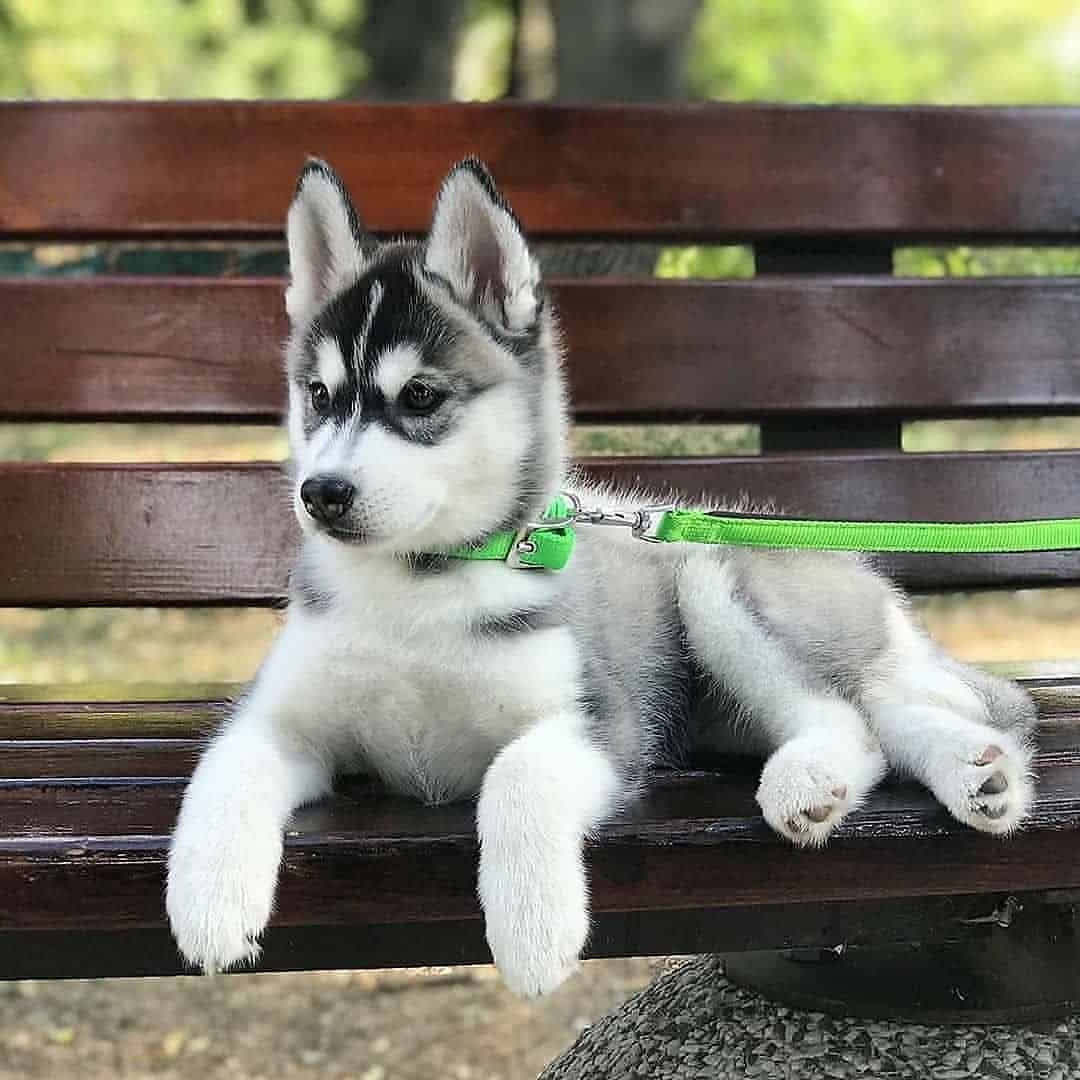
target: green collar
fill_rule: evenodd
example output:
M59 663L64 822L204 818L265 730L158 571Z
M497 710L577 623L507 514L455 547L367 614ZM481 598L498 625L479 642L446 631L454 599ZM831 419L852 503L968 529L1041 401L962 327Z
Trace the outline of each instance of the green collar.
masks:
M501 561L514 568L561 570L567 565L575 546L574 512L569 502L560 495L548 505L539 522L533 522L516 531L505 531L492 534L483 543L452 548L443 553L450 558L483 561Z

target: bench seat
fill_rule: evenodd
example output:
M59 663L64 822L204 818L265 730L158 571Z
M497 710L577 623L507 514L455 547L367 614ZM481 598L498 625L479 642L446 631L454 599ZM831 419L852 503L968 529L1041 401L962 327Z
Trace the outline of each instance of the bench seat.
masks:
M1042 679L1030 683L1043 705L1039 735L1037 804L1021 842L1009 843L964 829L915 784L889 782L845 822L826 851L797 852L767 829L753 800L759 763L734 757L702 761L697 769L659 774L645 801L603 828L590 850L596 928L589 955L657 954L866 943L958 935L994 910L1006 894L1080 888L1075 827L1080 826L1080 679ZM225 708L225 699L189 700L163 687L148 701L51 700L36 687L36 699L11 691L0 703L0 948L6 978L181 972L182 968L165 928L162 903L166 849L184 783L202 742ZM298 811L288 831L278 907L260 968L369 967L487 961L475 891L477 847L472 804L428 807L388 794L367 778L344 778L333 797Z

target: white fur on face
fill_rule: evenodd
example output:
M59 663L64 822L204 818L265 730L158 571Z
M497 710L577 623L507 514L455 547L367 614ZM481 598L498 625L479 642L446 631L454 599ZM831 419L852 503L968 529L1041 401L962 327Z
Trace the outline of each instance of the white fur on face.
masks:
M400 552L439 549L482 534L508 513L517 492L518 473L527 450L528 419L525 400L516 384L509 383L490 389L468 405L453 431L433 447L415 443L375 423L363 427L323 424L295 457L298 463L295 505L303 527L309 532L314 529L299 501L299 485L312 474L330 472L349 480L357 490L353 508L357 525L366 532L365 548Z
M367 340L377 312L385 291L383 283L377 279L372 285L368 297L368 305L364 323L359 336L355 344L355 355L359 364L363 359Z
M423 360L417 348L409 344L400 344L394 346L377 359L375 381L387 400L394 400L404 386L417 372L422 366Z
M315 350L318 376L320 381L326 385L332 395L336 393L345 382L347 375L345 363L338 343L333 338L324 338L318 342Z

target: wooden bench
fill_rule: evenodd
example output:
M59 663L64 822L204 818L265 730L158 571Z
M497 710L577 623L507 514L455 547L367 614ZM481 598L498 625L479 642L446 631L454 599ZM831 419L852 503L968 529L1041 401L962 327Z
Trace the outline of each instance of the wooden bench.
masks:
M553 289L567 329L575 415L582 421L759 422L763 454L740 458L590 459L595 473L662 486L775 499L793 511L850 517L988 519L1080 514L1080 452L903 454L899 438L906 419L1080 413L1080 305L1073 280L902 280L891 277L893 248L916 242L1080 242L1080 111L812 109L750 107L602 108L217 104L9 104L0 106L0 238L7 242L279 240L295 176L306 152L327 157L342 173L375 231L423 231L438 178L467 151L485 158L535 239L752 244L755 280L556 279ZM1028 830L1007 843L963 829L914 785L888 785L847 822L825 852L794 851L765 828L753 800L756 766L732 760L658 778L649 799L606 829L590 851L596 925L591 955L676 953L944 940L987 932L987 918L1012 894L1030 910L1072 902L1080 874L1080 681L1043 679L1032 684L1044 705L1037 805ZM98 698L81 689L0 688L0 977L160 974L181 971L162 911L164 857L180 794L202 739L225 707L221 696L185 688ZM96 465L0 463L0 605L42 607L101 605L274 605L282 600L295 536L274 464ZM94 276L83 280L10 277L0 280L0 420L278 422L284 393L278 349L285 333L281 280ZM359 777L329 800L295 815L264 969L463 963L488 959L475 895L476 847L472 806L433 809L390 798ZM1059 553L1004 557L896 559L889 565L915 590L1050 586L1080 582L1080 557Z

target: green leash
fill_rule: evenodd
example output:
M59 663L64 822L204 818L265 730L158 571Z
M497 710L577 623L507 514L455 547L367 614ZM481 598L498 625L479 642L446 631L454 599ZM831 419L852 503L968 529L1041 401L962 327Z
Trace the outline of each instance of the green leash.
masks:
M658 542L683 542L816 550L935 554L998 554L1080 549L1080 518L978 523L836 521L702 513L694 511L666 511L652 535Z
M517 531L496 533L480 545L455 548L445 553L453 558L502 561L514 567L562 570L570 559L575 541L575 524L625 526L640 540L657 543L687 543L793 549L918 554L1005 554L1029 552L1080 550L1080 517L979 523L935 522L876 522L805 519L676 509L672 506L650 507L631 512L584 509L574 496L562 495L551 503L540 520Z

